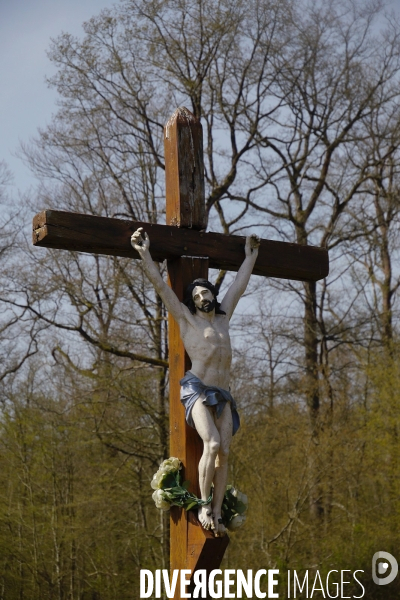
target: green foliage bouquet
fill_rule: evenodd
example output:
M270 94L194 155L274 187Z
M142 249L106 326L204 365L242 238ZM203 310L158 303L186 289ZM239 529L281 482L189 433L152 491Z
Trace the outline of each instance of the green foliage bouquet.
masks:
M158 509L166 511L172 506L178 506L188 510L194 509L197 507L209 504L212 499L212 493L206 501L200 499L192 493L188 491L190 481L185 481L181 483L181 478L180 471L182 467L181 461L177 458L171 457L162 462L158 470L154 475L151 482L151 486L154 490L152 497ZM231 532L237 529L245 522L248 503L247 496L239 491L231 485L228 485L225 494L222 506L222 515L223 523Z
M248 500L247 495L244 494L231 485L228 485L226 489L222 506L222 514L223 524L231 531L237 530L246 520L246 513L248 506Z

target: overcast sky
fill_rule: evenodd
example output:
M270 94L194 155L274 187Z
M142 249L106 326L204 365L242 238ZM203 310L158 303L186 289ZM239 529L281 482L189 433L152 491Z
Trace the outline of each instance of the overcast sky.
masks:
M0 0L0 160L5 160L14 174L14 186L24 192L34 180L29 176L29 170L13 155L17 149L20 141L29 141L30 137L34 136L38 128L47 124L56 109L56 93L46 87L45 78L53 73L51 64L46 55L50 45L50 38L56 38L62 31L71 33L78 36L82 35L82 23L98 13L104 8L115 4L114 0ZM389 0L387 4L391 9L399 10L400 0Z
M46 55L50 45L50 38L56 38L62 31L71 33L78 36L82 35L82 23L100 12L104 8L117 3L112 0L0 0L0 160L5 160L13 173L15 188L25 191L33 181L30 177L28 169L14 155L20 141L27 141L36 134L37 129L47 123L56 109L55 102L56 96L54 91L47 88L45 77L53 73L51 64Z

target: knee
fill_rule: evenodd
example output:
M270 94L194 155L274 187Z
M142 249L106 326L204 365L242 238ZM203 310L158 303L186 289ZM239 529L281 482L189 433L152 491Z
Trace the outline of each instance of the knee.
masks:
M204 441L204 451L208 454L215 456L217 456L220 450L220 444L219 440L213 438L207 441Z

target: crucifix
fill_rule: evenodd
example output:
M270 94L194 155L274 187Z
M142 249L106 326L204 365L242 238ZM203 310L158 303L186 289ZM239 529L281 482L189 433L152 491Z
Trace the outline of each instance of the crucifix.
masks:
M186 108L178 108L164 127L166 186L166 212L167 226L46 209L33 218L33 243L37 246L133 258L138 259L140 254L131 246L130 238L140 227L151 239L151 256L154 261L167 261L169 285L181 302L188 285L198 278L207 279L209 267L237 271L244 260L245 239L240 236L229 236L205 231L206 225L202 131L201 123ZM190 360L184 349L177 322L169 315L170 456L180 458L184 468L184 478L192 483L190 490L199 497L198 476L198 464L202 454L202 442L197 432L186 423L184 409L180 401L180 381L190 368ZM219 567L229 541L229 536L215 537L213 533L201 526L195 513L172 506L170 536L170 569L189 569L192 574L199 569L210 571ZM306 281L316 281L327 276L329 269L328 254L326 249L261 239L258 256L252 274Z

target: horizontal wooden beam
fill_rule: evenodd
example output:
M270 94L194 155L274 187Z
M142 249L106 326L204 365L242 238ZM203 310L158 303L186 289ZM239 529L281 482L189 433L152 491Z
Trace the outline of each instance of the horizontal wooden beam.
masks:
M149 234L151 244L150 249L153 260L160 261L186 256L208 257L210 268L223 269L237 271L244 259L245 236L228 236L218 233L197 231L178 227L117 219L53 210L44 210L33 218L33 242L36 246L138 259L139 255L130 245L130 236L140 226ZM304 281L316 281L327 276L329 272L328 253L325 249L262 239L259 254L253 273L257 275Z

